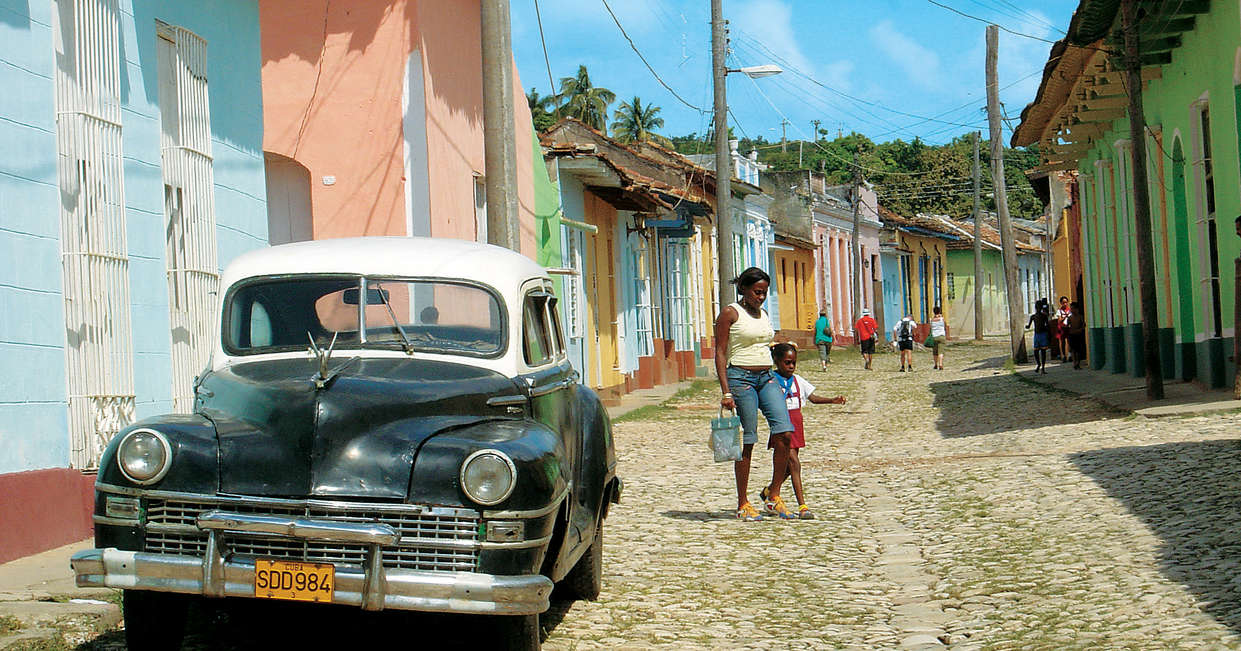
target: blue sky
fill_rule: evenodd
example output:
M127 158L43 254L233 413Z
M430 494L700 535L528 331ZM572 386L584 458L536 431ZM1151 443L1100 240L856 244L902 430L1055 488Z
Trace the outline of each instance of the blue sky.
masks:
M724 0L724 13L731 27L731 67L775 63L787 69L782 75L754 80L739 74L729 75L728 94L734 132L778 142L785 117L788 139L810 138L813 119L824 129L861 132L877 141L918 137L935 144L979 128L988 137L985 115L985 25L924 0ZM704 134L711 117L681 102L658 83L629 46L601 0L538 0L553 81L575 73L579 64L585 64L594 83L615 91L619 101L637 96L662 108L666 135ZM711 109L709 0L607 0L623 27L656 71L688 104ZM1017 32L1053 41L1061 37L1079 0L935 0L942 4ZM1000 31L998 69L1001 99L1014 127L1021 111L1034 97L1051 44ZM548 95L550 87L533 0L511 0L514 55L523 85Z

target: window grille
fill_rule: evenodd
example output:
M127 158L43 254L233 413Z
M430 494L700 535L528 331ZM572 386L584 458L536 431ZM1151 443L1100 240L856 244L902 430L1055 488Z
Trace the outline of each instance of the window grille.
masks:
M566 318L568 325L568 337L572 339L581 339L583 330L581 305L582 301L581 295L583 283L582 279L584 271L582 255L584 234L574 229L566 229L568 249L568 265L575 273L567 276L565 304L566 308Z
M683 239L669 239L666 244L667 282L665 294L667 305L668 324L671 331L675 349L681 351L692 350L691 336L692 326L689 303L691 299L688 293L686 276L687 244Z
M700 226L695 226L695 233L689 244L688 251L689 255L687 272L693 317L693 330L692 335L695 339L707 333L707 317L703 298L702 275L702 230Z
M634 245L630 249L630 253L633 271L633 291L635 311L634 327L637 353L640 357L654 355L651 320L651 306L649 272L647 265L646 246L646 239L638 235L633 237Z
M167 274L172 342L172 398L174 412L189 413L193 407L193 379L209 363L214 319L214 301L219 285L213 193L213 171L208 91L206 42L188 30L160 23L158 27L159 97L161 120L162 168L165 198Z
M67 388L72 467L83 469L96 468L105 443L134 418L133 356L126 232L122 145L119 38L119 9L117 0L59 0L54 14L56 41L56 116L63 286L65 306Z
M1197 203L1197 224L1199 232L1199 246L1204 255L1199 256L1201 295L1204 299L1201 303L1204 314L1204 330L1210 337L1220 338L1223 331L1219 254L1219 237L1217 228L1215 186L1213 174L1211 131L1209 106L1205 100L1196 105L1197 115L1192 127L1196 127L1194 135L1196 140L1194 165L1200 197Z

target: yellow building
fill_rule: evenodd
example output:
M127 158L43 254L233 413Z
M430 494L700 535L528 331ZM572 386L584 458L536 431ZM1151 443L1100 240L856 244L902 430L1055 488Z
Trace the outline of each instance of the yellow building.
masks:
M920 216L903 217L881 207L879 211L883 226L880 232L881 250L886 257L897 265L896 270L885 270L885 305L883 329L888 334L905 315L911 316L920 324L915 338L921 341L929 332L929 322L936 306L942 307L945 323L949 322L949 302L947 298L947 253L949 244L961 238L937 220Z

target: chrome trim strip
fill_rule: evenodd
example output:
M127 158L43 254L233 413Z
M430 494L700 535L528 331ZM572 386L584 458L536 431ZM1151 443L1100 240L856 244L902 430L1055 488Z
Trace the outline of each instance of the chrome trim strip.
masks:
M572 486L572 482L568 482L560 495L553 499L549 505L536 510L522 511L513 510L505 511L483 511L483 519L521 519L536 518L544 516L556 510L560 504L569 494Z
M506 576L467 572L445 572L387 569L382 572L382 582L387 587L380 593L365 593L366 569L337 565L335 572L336 585L333 597L333 603L360 607L368 603L381 604L383 609L437 612L516 615L542 613L550 607L549 599L553 585L550 579L541 575ZM109 587L189 594L204 594L203 561L197 557L141 553L108 548L86 550L73 555L71 562L78 587ZM218 567L218 583L226 597L254 597L254 564L243 559L231 559Z
M484 541L480 543L483 550L502 550L523 549L541 546L550 543L552 536L550 535L541 538L515 542L492 542Z
M488 398L486 402L487 406L510 406L525 405L527 400L526 396L516 395L514 396L500 396Z
M121 526L128 526L135 527L140 526L140 521L135 519L133 520L114 518L97 514L92 516L93 522L96 524L101 524Z
M439 516L478 519L479 510L456 507L445 507L416 504L402 504L375 502L359 502L310 499L299 500L295 499L248 496L226 494L220 495L154 490L126 487L97 482L95 488L100 492L169 500L178 500L206 504L223 504L267 505L289 508L311 508L328 510L351 511L365 510L378 512L402 514L406 513Z
M302 539L377 545L393 545L400 540L400 534L390 525L373 523L354 523L306 518L295 518L210 511L199 516L196 522L199 528L214 533L220 531L235 531L272 534ZM209 548L215 536L209 534Z
M571 377L540 387L530 389L530 397L539 397L553 393L573 385L575 382Z

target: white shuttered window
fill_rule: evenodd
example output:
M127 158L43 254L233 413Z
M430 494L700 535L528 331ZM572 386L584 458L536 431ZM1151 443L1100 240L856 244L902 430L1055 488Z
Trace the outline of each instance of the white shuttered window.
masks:
M162 168L165 198L167 272L172 342L172 394L174 411L188 413L193 409L193 378L208 365L214 321L214 300L219 280L218 273L207 69L207 44L203 39L185 29L160 23L158 27L159 96L161 119Z
M97 468L101 451L112 436L134 419L134 380L122 155L118 0L58 0L54 18L58 182L61 193L60 223L66 335L66 368L72 467L82 469Z

